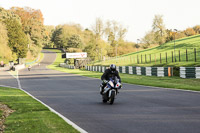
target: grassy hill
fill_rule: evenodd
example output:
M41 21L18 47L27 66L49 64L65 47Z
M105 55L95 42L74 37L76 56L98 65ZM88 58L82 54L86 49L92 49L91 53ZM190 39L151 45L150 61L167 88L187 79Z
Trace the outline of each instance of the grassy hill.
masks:
M200 35L194 35L196 36L192 36L175 40L175 42L173 41L169 42L153 48L147 49L132 53L127 54L112 58L111 59L100 62L93 62L92 65L108 65L112 63L113 63L120 66L130 66L128 65L137 66L200 66ZM195 59L195 55L196 57L196 62ZM175 50L175 55L174 53Z

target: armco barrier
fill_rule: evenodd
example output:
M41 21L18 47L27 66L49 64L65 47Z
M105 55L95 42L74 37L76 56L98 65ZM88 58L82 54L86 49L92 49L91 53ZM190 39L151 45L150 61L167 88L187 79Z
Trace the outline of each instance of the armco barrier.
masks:
M66 63L60 63L59 66L62 67L71 69L75 69L75 67L71 65L67 65Z
M167 76L173 76L173 71L172 67L143 67L125 66L117 66L116 68L120 73L133 74L141 75L152 76L164 77ZM180 67L180 77L183 78L196 78L200 79L200 67ZM86 66L85 69L89 71L94 71L103 72L107 69L106 68L105 66ZM67 65L64 63L60 63L60 66L63 67L67 68L74 69L74 66Z
M199 80L200 76L200 67L180 67L180 77L183 78L198 78Z
M15 66L15 70L20 70L25 68L25 64L20 64L22 65L17 65Z
M116 68L120 73L133 74L141 75L152 76L164 77L165 76L170 76L174 75L172 73L172 68L170 67L142 67L126 66L117 66ZM103 72L107 69L106 68L105 66L86 66L85 69L89 71L94 71ZM200 73L200 69L198 70L199 72ZM199 78L200 76L200 75L199 73Z

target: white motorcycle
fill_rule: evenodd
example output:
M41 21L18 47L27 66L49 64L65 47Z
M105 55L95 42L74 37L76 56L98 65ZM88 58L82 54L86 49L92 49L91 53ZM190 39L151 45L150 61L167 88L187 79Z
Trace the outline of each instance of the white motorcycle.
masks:
M119 80L116 76L114 80L110 78L110 79L107 83L107 85L106 85L102 94L102 99L103 103L110 102L108 103L113 104L116 96L119 92L118 93L118 89L121 89L122 85L119 81ZM100 86L100 91L101 93L101 89L102 89Z

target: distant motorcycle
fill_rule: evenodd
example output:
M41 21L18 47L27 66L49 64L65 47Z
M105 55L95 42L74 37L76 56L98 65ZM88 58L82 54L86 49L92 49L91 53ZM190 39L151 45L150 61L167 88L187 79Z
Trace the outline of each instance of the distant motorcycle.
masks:
M111 78L110 79L107 83L107 84L104 89L102 96L102 100L104 104L105 103L110 102L108 103L113 104L115 99L115 96L119 93L118 90L119 88L120 90L122 86L117 77L115 77L114 80ZM101 88L100 86L100 90L101 92Z
M29 72L31 70L31 66L29 66L28 69Z

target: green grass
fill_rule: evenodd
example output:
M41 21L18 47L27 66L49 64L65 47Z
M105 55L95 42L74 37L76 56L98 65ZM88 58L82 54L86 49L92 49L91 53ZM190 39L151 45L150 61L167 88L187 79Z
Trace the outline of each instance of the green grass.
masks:
M69 125L61 118L52 112L46 107L34 99L32 98L22 91L18 89L14 89L10 88L0 87L0 102L5 104L9 106L12 110L15 110L15 112L8 116L6 119L5 125L6 125L5 133L11 133L9 132L20 133L37 133L41 132L48 133L74 133L78 132L73 127Z
M127 83L141 85L158 87L171 88L181 89L190 90L200 91L200 79L184 79L177 77L167 77L145 76L134 75L126 74L121 74L120 72L120 76L121 78L123 83ZM101 79L100 78L102 74L103 73L98 72L86 71L87 70L72 69L62 68L55 65L49 65L48 68L64 72L69 73L75 74L88 77L97 78Z
M33 65L37 63L41 62L42 58L43 60L44 54L45 53L40 53L40 56L38 61L35 61L38 59L26 59L26 61L25 61L28 67L28 65Z
M119 56L117 59L115 58L106 61L100 62L97 61L92 64L93 65L108 65L112 63L113 63L120 66L130 66L128 65L137 66L200 66L200 35L194 35L196 36L192 36L176 40L175 43L175 47L176 61L178 62L175 62L175 56L172 63L172 52L174 52L174 41L173 41L163 44L160 46L148 49L143 50L136 52L123 55ZM197 52L196 54L197 58L197 62L195 62L194 57L194 48L196 48ZM187 49L188 57L188 61L186 61L186 47ZM160 64L160 52L162 61ZM179 49L180 51L180 63L179 60ZM137 62L137 56L139 60L139 65ZM166 61L166 52L167 54L167 64ZM146 56L146 62L148 63L145 63L145 54ZM150 61L150 56L151 58L151 64ZM142 58L142 63L141 64L141 60ZM151 57L150 55L151 53Z
M173 88L180 89L191 90L200 91L200 79L184 79L177 77L167 77L145 76L134 75L126 74L120 74L121 78L123 83L127 83L141 85L152 86L156 87ZM48 68L64 72L69 73L75 74L88 77L97 78L101 79L100 78L102 74L103 73L90 71L75 69L71 69L63 68L58 66L59 63L63 63L63 61L61 58L61 56L57 56L57 57L54 63L53 64L48 66ZM58 54L60 54L60 52L58 49ZM55 50L54 52L56 52Z

